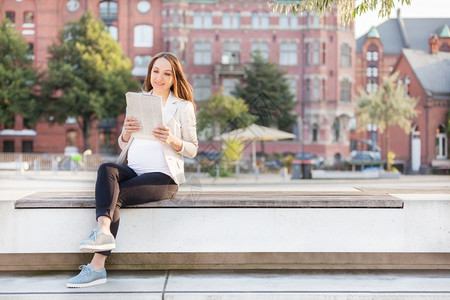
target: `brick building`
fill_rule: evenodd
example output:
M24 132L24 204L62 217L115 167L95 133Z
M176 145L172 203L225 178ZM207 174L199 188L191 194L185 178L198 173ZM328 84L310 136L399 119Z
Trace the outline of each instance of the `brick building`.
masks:
M443 149L442 143L448 143L442 138L437 138L443 134L441 125L445 124L445 115L448 110L450 102L450 74L446 71L448 64L449 39L448 26L450 19L446 18L409 18L403 19L398 10L397 17L372 28L368 33L357 39L356 56L356 80L357 86L363 88L368 92L376 90L383 77L397 71L399 75L399 83L405 84L407 94L420 99L418 106L419 115L413 122L412 134L407 135L397 127L391 131L391 150L397 155L396 159L405 163L406 171L418 171L422 165L422 172L429 168L434 160L444 160L448 158L447 150L439 154L435 149ZM385 148L383 135L379 135L375 126L362 133L352 133L352 140L363 139L373 140L383 151ZM412 151L414 142L420 136L421 143L420 151ZM430 36L434 36L437 47L432 51L429 41ZM435 83L430 85L427 78L433 78ZM353 149L358 146L352 144ZM423 73L424 68L428 73ZM420 158L412 158L418 155Z
M55 40L57 33L68 20L78 19L84 11L90 11L107 25L111 34L120 44L124 52L134 63L133 75L140 80L144 79L147 65L153 54L164 50L174 52L180 59L194 89L198 106L222 87L228 94L244 75L244 66L251 62L251 51L259 50L268 60L278 63L280 68L286 71L290 86L298 104L295 110L298 120L293 132L298 136L296 141L266 144L266 153L277 152L296 152L305 151L332 158L349 156L349 121L353 116L353 92L355 85L354 67L355 63L355 42L352 25L342 25L338 23L339 15L336 9L320 18L316 14L279 15L268 8L267 1L173 0L149 1L145 0L115 1L60 0L54 1L22 0L1 0L0 5L0 14L12 19L18 31L24 35L34 52L36 66L45 66L47 57L46 48ZM80 148L81 136L77 131L76 124L49 127L44 120L27 133L34 133L27 148L37 152L62 152L69 143ZM122 120L118 118L116 122L100 123L92 135L90 143L94 152L112 151L105 144L115 140ZM18 115L15 126L6 134L0 132L2 150L21 152L26 150L22 142L28 138L23 135L23 123Z

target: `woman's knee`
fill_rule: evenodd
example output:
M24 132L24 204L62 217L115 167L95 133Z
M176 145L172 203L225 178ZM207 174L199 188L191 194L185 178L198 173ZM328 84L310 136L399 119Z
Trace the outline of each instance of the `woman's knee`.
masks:
M111 173L115 171L117 171L117 164L110 162L106 162L101 164L98 169L98 175L103 175Z

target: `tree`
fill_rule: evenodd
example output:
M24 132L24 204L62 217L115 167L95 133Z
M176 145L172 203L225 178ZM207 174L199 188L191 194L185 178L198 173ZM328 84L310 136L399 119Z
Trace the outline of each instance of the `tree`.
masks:
M139 89L137 83L131 76L131 62L124 54L119 45L110 35L101 22L94 19L90 13L84 13L79 21L69 22L59 34L57 42L52 44L49 48L50 57L48 63L48 69L42 87L47 114L53 117L54 121L61 124L69 117L75 117L83 134L85 150L89 148L88 139L93 121L109 118L114 118L125 111L124 95L127 91Z
M360 0L358 5L355 6L354 0L295 0L291 1L276 1L269 3L269 7L275 11L288 14L289 12L298 13L305 10L309 11L313 11L322 16L326 11L330 11L336 4L339 8L342 22L345 23L356 17L356 15L361 15L368 11L373 11L377 8L377 4L381 4L381 7L379 8L378 15L380 18L389 17L392 10L395 6L395 1L402 5L405 4L410 5L411 0Z
M384 77L382 83L376 92L368 93L361 89L359 90L360 96L357 101L356 113L357 123L359 128L364 129L370 124L376 124L381 134L386 129L385 139L386 143L386 150L387 170L391 170L391 165L389 157L390 147L390 141L389 128L396 125L400 126L407 135L411 130L411 119L417 116L418 112L415 108L418 102L418 99L406 96L404 86L400 84L396 84L398 75L399 74L395 73L390 76Z
M296 120L297 116L292 113L297 103L293 101L294 96L290 91L289 84L285 76L285 72L278 69L278 65L272 62L266 61L258 51L252 54L253 62L246 68L243 82L243 86L236 86L235 96L243 98L249 107L251 113L258 116L256 123L265 126L271 126L276 125L280 130L291 131L292 127Z
M15 113L19 114L28 121L28 124L33 125L39 119L37 90L36 89L40 77L33 66L33 61L31 57L28 53L28 47L27 43L23 37L17 33L7 18L4 18L0 28L0 123L8 126L13 125Z
M236 98L230 95L223 95L223 91L219 91L219 92L210 97L200 108L197 118L197 130L200 132L206 129L213 129L206 138L210 139L220 134L225 131L233 130L239 128L244 128L251 124L255 121L256 117L252 116L248 111L248 107L244 100L240 98Z

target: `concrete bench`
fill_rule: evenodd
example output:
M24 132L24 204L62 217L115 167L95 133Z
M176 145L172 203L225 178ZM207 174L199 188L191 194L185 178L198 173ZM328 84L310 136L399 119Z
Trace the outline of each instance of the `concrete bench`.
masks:
M108 270L192 269L450 269L450 251L444 232L448 226L449 203L443 202L439 204L415 201L405 206L404 201L391 195L377 192L211 192L192 189L178 192L177 198L121 209L121 225L114 254L108 259ZM78 245L95 225L94 196L92 191L78 192L38 192L15 201L0 202L0 271L11 270L74 270L77 266L88 262L91 255L78 252Z

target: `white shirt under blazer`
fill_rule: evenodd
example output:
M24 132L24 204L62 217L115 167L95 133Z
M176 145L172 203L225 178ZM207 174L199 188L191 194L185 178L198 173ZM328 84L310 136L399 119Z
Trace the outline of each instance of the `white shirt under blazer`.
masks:
M173 135L182 140L182 147L180 151L176 151L169 145L163 142L164 156L172 176L175 183L180 184L186 181L184 173L184 162L183 155L189 158L193 158L196 156L198 148L198 144L196 128L196 118L193 103L179 99L170 91L164 110L164 125L170 128ZM123 130L118 139L119 146L122 150L119 156L118 163L127 165L127 160L128 150L134 139L132 136L128 142L123 142L122 138Z

